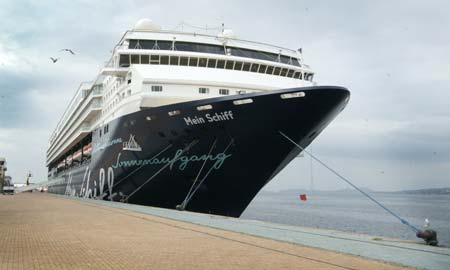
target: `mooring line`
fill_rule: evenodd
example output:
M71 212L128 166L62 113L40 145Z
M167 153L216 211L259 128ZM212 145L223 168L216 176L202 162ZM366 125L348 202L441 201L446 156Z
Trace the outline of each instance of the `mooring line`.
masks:
M286 135L281 131L277 131L284 137L298 148L307 154L312 158L330 171L355 189L375 203L382 208L395 217L401 221L401 223L407 226L415 233L416 233L420 230L414 226L404 219L382 204L365 192L359 188L343 176L316 157L311 153L306 150Z

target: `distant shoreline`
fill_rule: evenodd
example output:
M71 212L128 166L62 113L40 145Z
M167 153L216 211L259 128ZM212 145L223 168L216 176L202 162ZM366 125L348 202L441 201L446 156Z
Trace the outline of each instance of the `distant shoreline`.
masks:
M371 193L406 194L417 195L450 195L450 187L444 187L446 188L441 188L419 189L411 190L389 191L377 191L371 190L367 188L361 188L366 192ZM291 189L287 190L274 191L266 190L261 192L270 193L294 193L298 194L303 193L357 193L358 191L351 189L329 190L317 190L295 189Z

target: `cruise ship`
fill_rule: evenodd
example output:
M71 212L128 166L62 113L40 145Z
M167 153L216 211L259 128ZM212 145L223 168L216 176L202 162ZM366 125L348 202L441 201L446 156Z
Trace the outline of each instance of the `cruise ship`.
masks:
M280 134L284 134L305 149L347 105L350 95L347 89L337 86L318 86L314 81L314 72L303 60L302 51L237 38L231 30L223 29L216 35L192 32L163 30L149 19L141 19L131 30L126 31L112 51L112 56L92 82L81 84L75 94L50 138L47 153L49 192L87 198L107 200L235 217L239 217L259 191L302 151Z

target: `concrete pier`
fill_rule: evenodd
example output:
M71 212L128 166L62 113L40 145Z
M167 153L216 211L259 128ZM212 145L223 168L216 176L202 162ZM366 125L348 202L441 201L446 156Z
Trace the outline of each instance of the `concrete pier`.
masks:
M128 209L120 209L102 202L90 200L74 200L66 197L39 193L26 193L10 196L0 196L0 269L10 270L15 269L366 269L409 269L400 265L322 249L255 236L223 229L200 225L187 221L181 221L171 217L163 217ZM177 215L192 215L196 217L207 216L207 219L215 220L212 216L173 211ZM172 211L163 209L151 208L156 211Z

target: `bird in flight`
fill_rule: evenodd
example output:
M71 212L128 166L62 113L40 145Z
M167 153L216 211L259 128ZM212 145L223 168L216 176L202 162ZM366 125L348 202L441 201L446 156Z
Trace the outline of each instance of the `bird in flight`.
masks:
M61 58L56 58L50 57L51 61L54 63L55 63Z
M66 51L73 55L75 55L74 51L70 49L62 49L59 51Z

